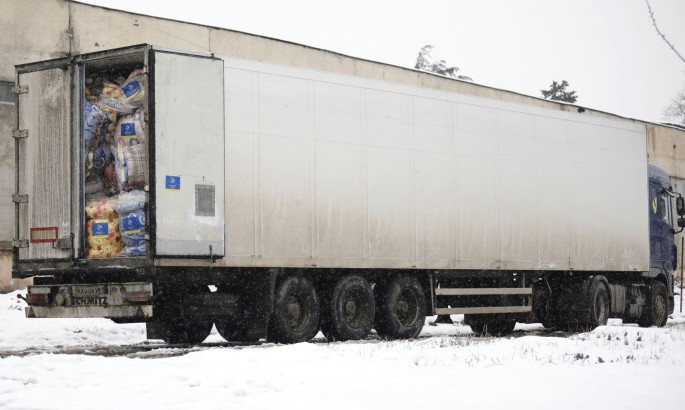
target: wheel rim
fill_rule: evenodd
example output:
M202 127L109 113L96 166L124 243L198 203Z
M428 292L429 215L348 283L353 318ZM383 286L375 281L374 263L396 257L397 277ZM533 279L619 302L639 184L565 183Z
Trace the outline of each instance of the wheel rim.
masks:
M355 287L346 291L343 296L342 301L342 317L346 325L352 328L361 328L365 322L363 319L368 306L368 301L364 292L363 289Z
M412 326L416 322L418 314L418 298L411 289L404 288L400 293L397 303L397 317L401 325L407 327Z
M306 325L308 317L308 312L303 308L303 304L301 300L297 295L290 294L284 306L284 316L286 325L291 329L297 331L302 330Z

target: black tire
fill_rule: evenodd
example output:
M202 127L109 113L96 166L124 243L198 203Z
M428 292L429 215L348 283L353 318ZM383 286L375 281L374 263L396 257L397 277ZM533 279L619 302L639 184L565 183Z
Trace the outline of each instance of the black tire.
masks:
M537 284L533 285L533 300L532 307L536 320L542 324L545 328L549 329L557 327L556 313L554 307L554 301L555 297L548 288L539 289L543 286L542 282Z
M231 316L225 316L218 319L214 323L219 334L226 340L230 342L253 343L259 341L264 335L264 331L263 324L266 319L254 314L254 309L251 309L250 303L250 299L244 289L242 290L228 287L224 286L220 286L217 290L217 292L232 294L240 294L241 295L238 301L238 310Z
M193 293L209 293L210 289L205 285L189 285L185 287L178 287L164 290L164 295L165 299L161 310L167 312L162 316L163 340L169 344L200 344L208 337L211 332L213 324L211 320L203 318L194 318L185 316L181 308L185 302L184 296Z
M379 336L386 339L407 339L414 338L419 335L425 323L426 311L426 302L422 286L414 276L404 275L399 275L392 278L386 283L377 284L375 289L376 303L375 328Z
M550 305L552 304L548 302L547 310L546 315L542 318L540 323L547 329L554 329L559 330L563 329L566 325L566 318L562 317L557 311L556 307Z
M489 314L481 314L477 315L465 315L465 323L469 325L474 333L477 335L505 336L511 334L515 328L516 320L505 315Z
M267 339L272 342L283 343L292 343L307 342L315 336L319 329L320 311L319 301L315 289L307 278L293 276L285 278L278 284L274 297L274 308L269 323Z
M536 314L536 316L545 329L553 329L561 327L563 322L557 313L554 305L551 298L539 303L544 303L544 307L540 308Z
M259 341L260 336L251 325L249 318L228 317L230 318L223 318L215 322L215 325L219 334L226 340L231 342L252 343Z
M169 344L200 344L208 337L211 332L213 322L206 320L201 320L183 319L179 318L179 319L168 321L164 323L164 329L165 337L162 339Z
M589 328L593 329L599 326L606 326L610 313L610 300L608 290L602 276L595 276L590 284L588 292L588 307L587 305L588 315L586 323Z
M327 296L326 300L322 300L321 329L326 338L331 341L360 340L366 338L373 326L375 315L375 302L372 288L368 281L361 276L349 275L340 279Z
M647 298L647 303L644 308L642 314L638 320L639 327L649 327L653 326L662 327L666 324L668 317L669 301L666 286L660 281L654 281L651 292Z

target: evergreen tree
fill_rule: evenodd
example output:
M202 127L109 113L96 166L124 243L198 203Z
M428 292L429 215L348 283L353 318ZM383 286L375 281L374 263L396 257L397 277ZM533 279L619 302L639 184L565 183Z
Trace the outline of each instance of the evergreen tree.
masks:
M569 85L567 81L564 80L560 83L554 80L548 90L541 90L543 98L552 100L557 101L561 101L571 103L575 103L577 99L576 91L568 91L566 90Z
M455 66L448 67L445 60L434 61L431 55L434 45L426 45L419 51L414 68L422 71L431 72L446 76L468 81L473 81L470 77L462 75L458 75L459 68Z

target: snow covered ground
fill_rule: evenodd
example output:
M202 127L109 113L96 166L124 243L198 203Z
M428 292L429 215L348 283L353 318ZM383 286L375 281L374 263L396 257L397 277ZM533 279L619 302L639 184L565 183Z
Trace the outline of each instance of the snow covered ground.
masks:
M622 409L685 408L682 397L685 386L685 316L676 312L665 327L645 329L615 321L588 333L568 334L547 331L538 325L518 325L513 338L476 338L464 324L427 326L418 340L388 342L372 339L361 342L327 343L320 335L314 342L294 345L264 345L244 347L216 347L210 343L223 341L214 331L208 340L209 347L148 349L162 343L146 342L142 324L117 325L107 320L77 319L25 319L15 293L0 296L0 409L228 409L296 408L301 409L391 409L447 408L570 409L618 408ZM121 350L121 345L134 347Z

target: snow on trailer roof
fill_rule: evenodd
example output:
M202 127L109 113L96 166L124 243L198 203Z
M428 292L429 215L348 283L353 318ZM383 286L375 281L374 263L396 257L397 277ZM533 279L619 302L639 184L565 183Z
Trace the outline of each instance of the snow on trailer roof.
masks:
M506 96L530 99L540 106L571 112L586 113L593 115L606 116L612 118L668 127L669 125L624 116L591 108L577 104L573 104L560 101L553 101L515 91L490 86L471 81L461 80L456 78L387 63L348 55L337 52L290 41L257 34L226 28L150 15L84 3L74 0L65 0L69 2L84 6L121 13L201 27L220 31L245 35L279 43L292 45L319 52L331 54L335 56L378 65L388 68L397 69L407 72L414 73L422 77L431 77L485 90L490 90L498 93L502 93ZM421 87L435 88L427 85L421 80ZM461 90L464 94L469 94L469 91Z

